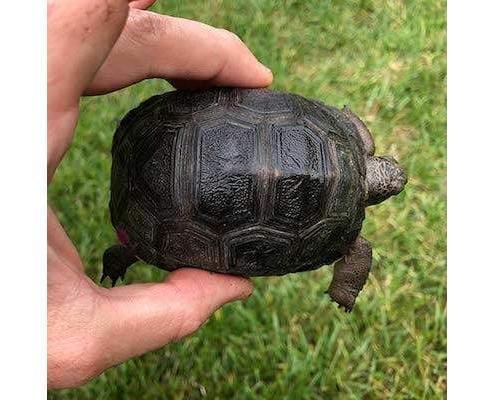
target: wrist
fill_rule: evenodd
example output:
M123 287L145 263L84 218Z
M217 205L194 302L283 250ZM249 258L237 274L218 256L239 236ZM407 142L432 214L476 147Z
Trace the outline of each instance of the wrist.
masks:
M98 359L94 356L98 353L93 350L89 350L88 346L81 346L76 342L76 349L64 349L59 346L48 344L47 371L47 380L49 389L59 389L77 387L84 384L99 374L98 363Z
M81 386L92 379L104 370L104 345L101 340L101 332L97 332L99 324L92 317L84 318L84 310L76 309L70 310L70 304L68 310L54 310L54 305L49 302L48 317L47 370L48 389L60 389ZM79 314L80 317L64 319L56 312Z

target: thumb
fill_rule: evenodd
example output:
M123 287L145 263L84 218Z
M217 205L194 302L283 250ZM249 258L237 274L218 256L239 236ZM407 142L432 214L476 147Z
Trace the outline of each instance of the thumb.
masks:
M166 282L155 284L137 284L113 288L108 291L102 304L101 315L104 320L103 349L105 356L105 368L115 365L127 359L161 347L170 342L186 336L200 328L213 312L226 303L247 298L252 293L252 285L248 279L195 269L183 268L169 274Z

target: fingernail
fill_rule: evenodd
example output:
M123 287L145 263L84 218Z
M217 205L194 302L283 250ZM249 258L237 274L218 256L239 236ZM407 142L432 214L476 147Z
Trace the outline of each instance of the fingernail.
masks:
M269 68L260 62L259 61L259 65L265 70L265 72L269 74L273 77L273 73L270 68Z

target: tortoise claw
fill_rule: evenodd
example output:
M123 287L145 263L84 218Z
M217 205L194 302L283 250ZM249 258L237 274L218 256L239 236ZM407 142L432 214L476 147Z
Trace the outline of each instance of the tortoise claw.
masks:
M100 279L99 283L102 284L108 275L107 275L104 273L102 273L102 275Z
M333 303L334 301L337 305L338 309L342 309L347 313L351 313L353 308L352 306L350 307L344 305L339 303L339 302L331 298L330 298ZM328 294L328 291L324 293Z
M107 277L111 279L111 286L114 287L118 279L118 277L112 277L108 274L102 273L102 275L100 279L100 284L104 284L103 283Z
M119 276L116 276L112 277L109 275L104 273L103 272L100 280L100 284L104 284L103 283L108 276L111 280L111 287L115 287L116 284L119 277L123 280L124 276L123 275Z

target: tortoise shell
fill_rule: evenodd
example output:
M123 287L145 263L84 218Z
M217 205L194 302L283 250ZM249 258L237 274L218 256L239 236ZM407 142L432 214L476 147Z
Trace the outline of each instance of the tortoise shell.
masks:
M173 270L184 266L246 276L277 275L315 269L342 257L347 247L359 235L364 217L366 186L365 152L357 128L345 114L337 109L297 95L261 89L235 89L216 88L200 91L175 91L152 97L127 114L114 135L110 209L112 223L122 244L132 249L138 258L166 270Z

